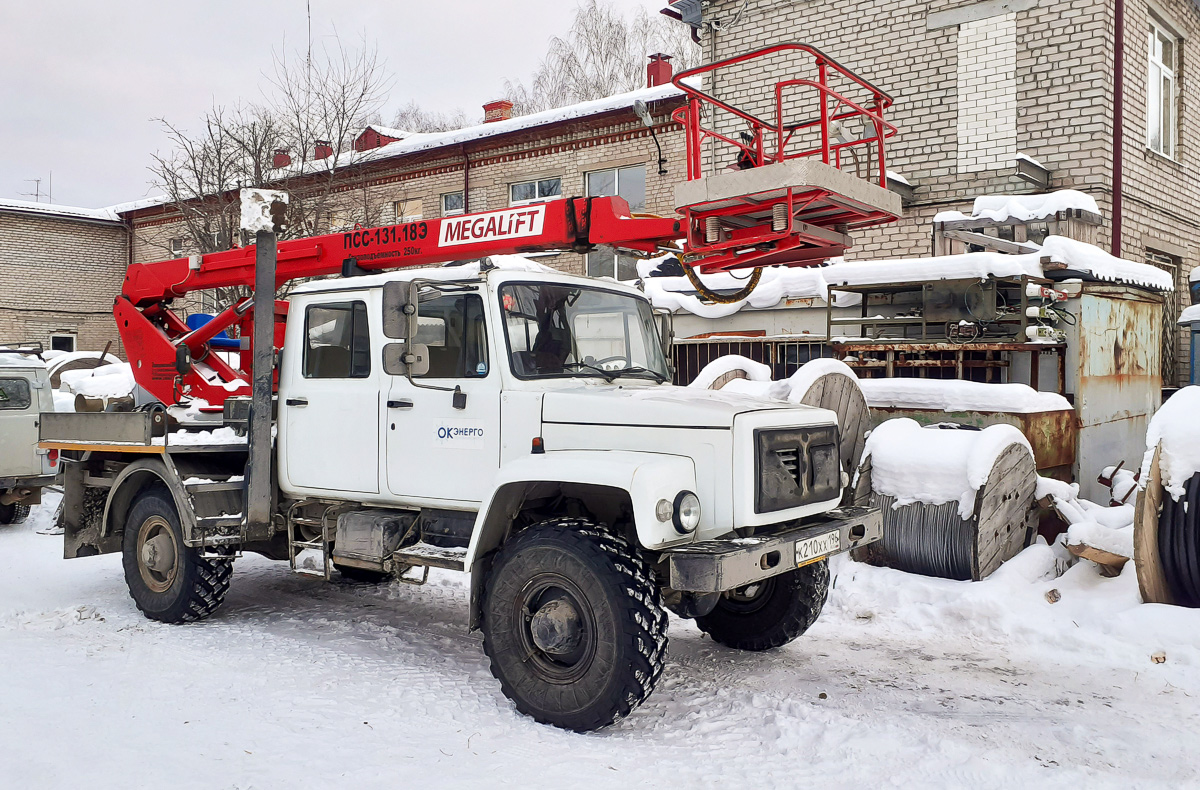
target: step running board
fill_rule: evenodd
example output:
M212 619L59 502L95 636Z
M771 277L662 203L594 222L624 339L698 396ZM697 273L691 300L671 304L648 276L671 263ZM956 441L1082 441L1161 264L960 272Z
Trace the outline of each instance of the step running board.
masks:
M459 547L442 547L424 543L418 543L404 548L393 553L391 559L394 565L424 566L464 572L467 549Z

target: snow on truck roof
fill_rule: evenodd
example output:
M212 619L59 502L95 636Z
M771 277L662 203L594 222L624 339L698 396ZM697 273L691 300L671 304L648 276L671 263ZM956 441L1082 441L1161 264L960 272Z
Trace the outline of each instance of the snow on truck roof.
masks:
M938 257L861 261L846 261L837 257L825 266L794 268L779 266L765 268L758 287L747 299L729 304L709 304L700 300L689 280L682 276L650 276L664 258L639 262L639 275L643 278L646 292L656 308L688 312L704 318L723 318L748 306L753 309L770 309L789 299L825 299L840 286L861 286L941 280L1021 276L1044 277L1042 258L1066 265L1070 270L1089 274L1099 280L1137 285L1162 291L1173 291L1173 280L1169 273L1147 264L1117 258L1093 245L1059 236L1049 236L1036 252L1018 255L990 252L978 252ZM737 290L745 285L745 275L719 274L701 276L706 286L714 290Z
M459 265L418 267L350 278L337 277L329 279L307 282L292 289L291 294L297 295L353 289L378 288L389 282L422 279L448 282L480 279L481 269L481 260L473 260ZM524 273L542 275L548 281L558 281L576 283L582 279L586 279L614 290L626 291L641 298L645 295L629 284L606 278L584 278L545 266L522 255L496 255L487 257L490 267L486 270L510 273Z

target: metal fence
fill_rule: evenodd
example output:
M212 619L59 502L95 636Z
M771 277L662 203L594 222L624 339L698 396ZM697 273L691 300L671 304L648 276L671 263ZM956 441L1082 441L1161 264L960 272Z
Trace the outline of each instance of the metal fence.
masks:
M794 337L779 338L727 337L710 338L677 340L672 347L672 357L675 367L675 383L682 385L689 384L707 364L720 357L733 354L742 356L770 366L773 380L789 377L805 363L813 359L833 356L832 351L824 339L799 340Z

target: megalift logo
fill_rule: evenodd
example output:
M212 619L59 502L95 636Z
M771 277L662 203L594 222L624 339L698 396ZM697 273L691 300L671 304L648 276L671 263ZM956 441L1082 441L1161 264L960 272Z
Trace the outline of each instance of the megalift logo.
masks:
M540 235L543 229L545 210L545 205L527 207L490 212L442 220L439 246L449 246L498 240L511 239Z

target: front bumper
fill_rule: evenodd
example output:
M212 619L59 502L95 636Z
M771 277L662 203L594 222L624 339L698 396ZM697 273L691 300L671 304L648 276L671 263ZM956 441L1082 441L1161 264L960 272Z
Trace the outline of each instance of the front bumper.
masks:
M778 575L805 564L879 540L882 536L882 513L878 508L846 507L833 510L777 534L744 538L731 537L701 542L670 549L663 552L669 563L670 588L680 591L706 593L722 592ZM826 535L836 530L838 534L837 548L797 560L797 545Z

